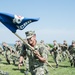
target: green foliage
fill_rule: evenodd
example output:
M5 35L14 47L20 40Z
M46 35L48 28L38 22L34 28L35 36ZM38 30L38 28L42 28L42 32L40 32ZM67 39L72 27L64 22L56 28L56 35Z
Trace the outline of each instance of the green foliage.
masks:
M49 48L53 48L53 45L51 44L47 44L51 47Z

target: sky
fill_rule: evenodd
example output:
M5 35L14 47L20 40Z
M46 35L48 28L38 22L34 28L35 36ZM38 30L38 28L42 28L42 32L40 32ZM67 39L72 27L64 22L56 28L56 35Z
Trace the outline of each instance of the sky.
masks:
M66 40L70 45L73 39L74 41L75 39L75 0L10 0L12 1L8 0L0 0L0 12L2 12L14 14L22 16L29 18L40 18L39 21L29 24L24 30L17 30L17 32L16 32L19 36L23 38L23 39L26 38L25 33L26 31L30 31L31 30L35 31L36 35L38 41L43 40L46 42L44 43L53 43L53 40L57 40L58 43L63 43L63 40ZM17 40L19 39L8 29L1 23L0 24L0 43L4 42L4 41L8 43L15 43L16 39Z

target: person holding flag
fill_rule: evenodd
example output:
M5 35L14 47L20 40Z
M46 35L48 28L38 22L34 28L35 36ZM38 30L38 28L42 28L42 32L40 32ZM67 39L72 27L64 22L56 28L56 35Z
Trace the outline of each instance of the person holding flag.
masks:
M32 75L45 75L43 65L44 67L44 63L46 63L53 69L54 69L51 65L51 64L47 62L44 56L44 53L45 49L44 51L45 47L42 45L37 43L36 39L36 35L34 31L28 31L25 33L27 38L27 42L26 42L15 32L19 29L20 30L22 30L28 25L33 22L35 22L39 20L39 18L35 19L31 18L27 18L20 16L15 15L7 13L0 13L0 22L5 26L13 33L22 41L24 42L22 43L26 44L26 46L27 50L26 48L27 52L26 50L29 60L29 65L30 71ZM22 55L22 59L21 57L19 63L20 64L22 60L23 56Z
M29 31L25 32L25 33L27 40L27 41L30 46L34 48L34 51L31 50L27 45L26 50L26 52L24 49L22 50L19 62L19 64L22 64L23 58L25 57L25 53L28 57L29 61L29 69L31 73L31 75L45 75L45 71L44 67L46 59L45 56L45 50L47 49L44 45L37 42L36 37L35 31Z

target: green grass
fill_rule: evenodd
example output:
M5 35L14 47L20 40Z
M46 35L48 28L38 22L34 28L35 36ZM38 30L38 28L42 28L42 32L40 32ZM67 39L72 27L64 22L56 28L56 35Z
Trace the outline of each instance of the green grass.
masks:
M50 67L48 65L48 67L50 74L51 75L75 75L75 68L74 67L70 67L70 64L68 59L65 61L59 63L59 68L55 68L55 64L53 59L52 56L49 56L49 63L56 69L54 70ZM18 69L18 63L15 64L17 65L13 65L12 61L10 65L6 64L8 63L6 62L4 57L0 55L0 57L2 60L0 63L0 70L3 70L5 72L9 72L9 75L18 75L16 74L20 75L24 75L24 71L25 67L23 65L19 71Z

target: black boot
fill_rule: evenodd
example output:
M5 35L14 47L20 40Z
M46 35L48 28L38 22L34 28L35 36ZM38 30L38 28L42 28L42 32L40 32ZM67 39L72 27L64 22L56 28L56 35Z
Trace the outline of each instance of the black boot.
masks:
M75 68L75 64L74 62L74 66Z
M71 63L71 68L73 64L74 63Z
M58 64L57 63L56 68L58 68Z
M15 60L13 60L13 65L15 65Z
M10 60L7 59L8 64L10 64Z

